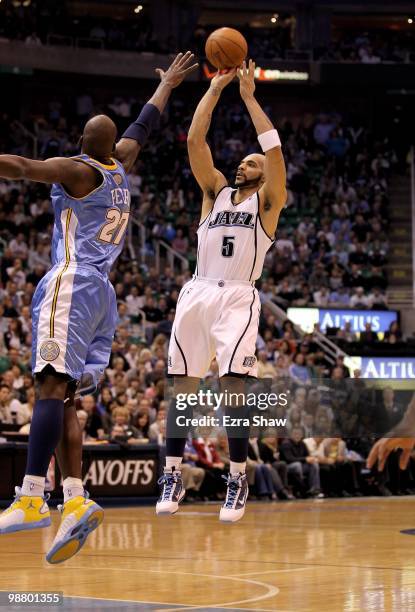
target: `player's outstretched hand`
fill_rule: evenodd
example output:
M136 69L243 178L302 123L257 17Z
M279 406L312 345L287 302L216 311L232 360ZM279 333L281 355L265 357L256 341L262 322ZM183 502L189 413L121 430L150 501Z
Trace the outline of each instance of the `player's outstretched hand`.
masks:
M248 68L245 60L241 67L237 71L237 75L239 79L240 83L240 92L242 99L253 96L255 89L255 62L250 58Z
M236 74L237 68L229 69L218 71L212 79L211 82L211 88L218 88L221 90L229 84L234 78Z
M169 68L165 71L159 68L155 70L159 74L161 81L173 88L177 87L189 74L196 70L199 64L194 61L194 54L188 51L184 54L180 52L173 61Z
M415 446L415 438L410 438L383 438L377 441L372 448L367 459L367 467L372 468L377 462L379 471L383 470L388 457L392 451L400 448L403 449L399 462L400 469L404 470L407 466L411 455L411 453Z

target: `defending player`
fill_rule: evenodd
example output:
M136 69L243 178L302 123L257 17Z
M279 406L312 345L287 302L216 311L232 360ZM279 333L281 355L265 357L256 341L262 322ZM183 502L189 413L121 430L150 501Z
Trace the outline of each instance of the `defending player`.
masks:
M200 380L206 375L213 357L217 359L222 390L232 393L243 393L245 376L256 376L255 350L261 302L253 283L261 276L265 254L273 243L279 215L286 201L286 172L278 133L254 97L255 86L254 79L255 64L250 60L249 65L214 77L209 88L196 109L188 136L189 159L193 173L203 192L202 214L198 232L198 250L195 276L181 289L169 349L169 374L174 375L174 393L195 393ZM239 78L241 95L255 127L264 154L250 154L240 162L235 179L235 189L229 186L223 174L215 168L206 138L212 115L224 87L231 82L236 73ZM166 466L161 481L163 488L156 508L157 514L171 514L176 512L184 493L180 471L186 432L182 427L180 438L175 424L177 413L174 399L170 406L167 423ZM240 431L236 437L229 428L230 473L227 479L227 496L220 513L220 520L230 522L238 521L244 514L248 488L245 472L250 428ZM244 408L239 405L225 408L229 411Z
M192 65L193 55L189 52L177 56L166 72L157 69L162 80L153 96L143 108L138 118L126 131L116 145L116 126L108 116L100 115L88 121L83 130L81 155L73 158L53 158L42 162L11 155L0 155L0 177L12 179L25 179L53 184L51 195L55 216L52 247L52 268L37 286L32 303L33 342L32 349L32 367L38 386L38 398L35 405L31 424L26 472L21 489L17 486L15 500L9 508L0 515L0 534L49 526L51 521L44 490L47 467L56 448L63 479L64 502L60 528L46 558L51 563L59 563L74 555L83 545L87 537L103 520L103 511L84 491L81 476L82 438L73 401L76 383L82 379L96 386L108 363L117 320L117 308L114 290L108 279L109 270L122 250L130 211L130 192L126 174L133 166L153 127L157 125L171 92L197 65Z

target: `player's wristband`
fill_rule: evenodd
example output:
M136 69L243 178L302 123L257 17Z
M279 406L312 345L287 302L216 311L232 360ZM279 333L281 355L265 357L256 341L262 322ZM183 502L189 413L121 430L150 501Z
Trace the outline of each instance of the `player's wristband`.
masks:
M261 147L264 153L273 148L281 146L281 141L277 129L273 129L258 135L258 140Z
M157 128L159 125L161 115L159 109L154 105L150 103L144 104L144 106L135 122L128 127L122 136L124 138L129 138L135 140L143 147L147 141L152 129Z

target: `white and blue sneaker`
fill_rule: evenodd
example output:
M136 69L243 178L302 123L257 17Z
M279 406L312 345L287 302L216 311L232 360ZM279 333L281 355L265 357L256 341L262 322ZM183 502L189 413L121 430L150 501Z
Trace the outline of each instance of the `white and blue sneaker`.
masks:
M156 515L172 515L178 511L179 504L185 496L185 490L183 487L181 472L178 470L168 468L164 468L164 473L158 481L158 484L163 486L159 499L156 505Z
M225 501L220 511L219 519L223 522L235 522L241 519L245 512L246 502L248 495L248 483L246 474L240 473L234 475L230 474L222 477L227 481L227 493Z

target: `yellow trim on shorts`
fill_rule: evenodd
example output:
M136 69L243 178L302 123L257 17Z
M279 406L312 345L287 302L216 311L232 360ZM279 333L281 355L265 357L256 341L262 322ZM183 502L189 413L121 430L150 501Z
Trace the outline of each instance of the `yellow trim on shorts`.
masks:
M66 221L65 232L65 264L63 268L59 274L56 280L55 288L52 303L51 313L50 320L50 338L54 338L54 324L56 309L57 301L61 283L61 279L64 273L68 268L70 262L69 239L69 230L70 222L73 210L72 208L69 208Z

